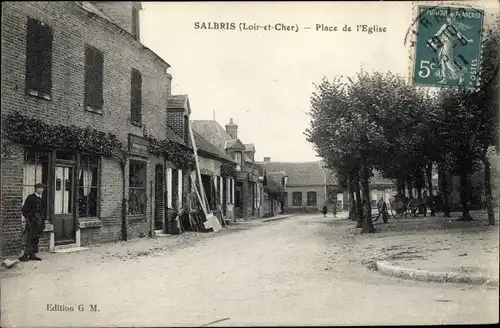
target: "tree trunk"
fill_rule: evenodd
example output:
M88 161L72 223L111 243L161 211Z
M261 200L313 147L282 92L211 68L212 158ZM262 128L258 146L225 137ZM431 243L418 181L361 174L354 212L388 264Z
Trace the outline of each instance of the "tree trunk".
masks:
M494 215L492 198L491 177L491 169L489 161L487 157L484 157L483 160L485 175L484 177L485 181L484 180L485 186L485 192L486 204L488 216L488 221L489 225L495 225L495 219Z
M362 223L362 233L374 233L375 231L372 220L371 215L370 189L369 184L369 169L365 162L363 165L362 187L363 195L364 215Z
M402 184L400 179L396 179L396 183L397 193L400 194L402 193Z
M447 172L443 170L439 169L439 174L441 178L440 189L441 189L442 201L443 209L444 213L444 217L451 217L449 206L448 185Z
M349 200L348 204L349 212L349 219L353 221L357 221L356 208L356 203L354 197L354 190L353 181L354 180L350 179L348 181L348 196Z
M405 190L406 188L404 180L402 180L401 183L401 194L404 195L406 194L406 190Z
M432 162L429 162L426 168L426 173L428 189L428 200L427 205L429 206L431 213L430 212L431 217L435 216L433 200L433 192L432 173Z
M362 227L363 215L363 209L361 197L360 183L359 178L359 173L356 173L355 180L355 187L356 201L357 217L358 223L356 227L360 228Z
M473 220L470 214L469 201L470 193L469 174L466 168L462 168L460 172L460 197L462 208L462 217L458 220L463 221L471 221Z
M417 186L417 199L419 204L418 209L418 214L423 214L425 218L426 214L426 208L424 202L423 204L422 190L421 186Z
M407 182L408 188L408 197L409 199L413 199L414 198L413 191L413 184L411 182Z

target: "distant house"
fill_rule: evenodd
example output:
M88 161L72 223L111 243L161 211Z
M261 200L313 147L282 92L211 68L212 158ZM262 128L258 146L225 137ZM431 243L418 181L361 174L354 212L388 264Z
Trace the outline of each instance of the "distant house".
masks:
M234 185L234 198L231 206L233 206L235 218L248 218L259 217L263 215L262 202L263 186L259 179L262 175L261 167L254 161L255 147L253 144L244 144L238 137L238 126L231 119L224 129L219 123L214 120L196 120L192 121L193 130L203 138L235 161L237 174Z
M271 162L270 157L265 157L262 164L267 174L269 175L281 173L287 176L287 185L284 199L285 203L285 208L287 212L302 211L316 211L321 209L325 203L331 208L336 201L336 197L344 201L344 194L337 195L340 189L334 176L329 170L324 167L320 161L306 162Z

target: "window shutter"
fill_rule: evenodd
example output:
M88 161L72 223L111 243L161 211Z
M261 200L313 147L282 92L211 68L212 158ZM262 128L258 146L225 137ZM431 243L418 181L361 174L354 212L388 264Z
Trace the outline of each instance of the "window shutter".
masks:
M103 76L104 56L102 52L96 49L94 59L94 80L93 84L94 88L94 108L102 109L104 101L103 98Z
M85 50L85 105L90 106L95 109L102 109L103 105L103 71L104 57L102 52L95 48L91 46L87 46Z
M42 43L44 51L42 53L42 71L43 69L42 78L42 92L46 94L51 95L52 83L52 49L53 37L52 28L47 25L42 25Z
M142 77L139 71L135 69L132 69L131 82L131 119L132 123L136 125L140 125L142 120Z
M27 27L26 60L26 89L29 91L41 92L41 96L51 96L52 82L52 49L53 35L51 27L33 18L28 18Z
M94 53L93 48L88 45L85 49L85 91L84 98L85 106L93 106L93 86L92 86L94 78L93 77L93 71Z
M38 50L37 48L39 44L38 41L38 21L32 18L28 18L27 27L26 59L26 89L31 90L38 91L39 88L38 83L39 79L38 77L39 73L38 68L39 68L38 61Z

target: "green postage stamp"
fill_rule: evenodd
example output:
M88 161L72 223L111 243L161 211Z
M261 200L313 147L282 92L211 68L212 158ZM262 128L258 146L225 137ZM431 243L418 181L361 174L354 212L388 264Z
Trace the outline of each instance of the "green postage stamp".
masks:
M412 81L415 86L446 87L477 88L480 82L480 68L484 14L484 10L468 7L459 7L419 5L418 10L415 50L413 57Z

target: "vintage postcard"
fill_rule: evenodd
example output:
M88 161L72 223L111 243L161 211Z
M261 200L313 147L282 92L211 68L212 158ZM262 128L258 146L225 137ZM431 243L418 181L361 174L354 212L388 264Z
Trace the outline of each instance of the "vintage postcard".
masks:
M1 327L152 327L404 325L483 324L499 323L499 265L500 159L499 118L500 6L497 0L455 1L222 2L2 1L2 48L0 249Z

